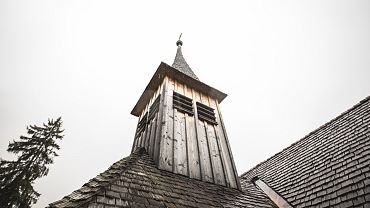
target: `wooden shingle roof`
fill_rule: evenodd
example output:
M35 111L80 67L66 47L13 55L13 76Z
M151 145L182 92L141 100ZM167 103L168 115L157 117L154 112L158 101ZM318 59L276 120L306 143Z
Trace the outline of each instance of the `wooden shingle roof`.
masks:
M243 191L241 191L196 180L180 175L157 169L153 162L144 149L139 149L128 157L124 158L112 165L109 169L83 185L83 187L60 200L48 205L52 208L93 207L175 207L179 208L186 207L252 207L270 208L275 207L271 201L258 189L251 183L247 181L243 184Z
M290 203L294 207L369 207L370 203L370 97L368 97L356 105L336 118L327 123L292 145L242 175L242 181L250 181L257 177L262 180Z
M185 60L182 53L182 47L181 49L182 43L182 41L178 41L177 44L178 46L176 55L174 61L172 65L172 67L189 76L193 78L194 79L199 80L199 79L192 70Z

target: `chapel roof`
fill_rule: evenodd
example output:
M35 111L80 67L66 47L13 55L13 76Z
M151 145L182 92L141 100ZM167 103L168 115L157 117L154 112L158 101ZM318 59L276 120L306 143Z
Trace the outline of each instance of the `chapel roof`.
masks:
M193 179L156 168L152 159L146 152L144 148L137 150L130 155L115 163L107 170L89 181L80 188L64 198L49 205L50 208L97 207L103 206L120 207L172 207L176 208L191 207L246 207L269 208L276 207L264 194L249 181L242 182L242 191Z
M285 149L241 175L241 181L250 181L256 178L260 179L270 186L270 187L294 207L362 207L370 204L370 96L369 96L353 107Z

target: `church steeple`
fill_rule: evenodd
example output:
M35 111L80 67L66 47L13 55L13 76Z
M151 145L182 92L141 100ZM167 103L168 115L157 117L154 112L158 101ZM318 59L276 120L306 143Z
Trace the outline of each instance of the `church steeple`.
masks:
M198 78L187 63L184 58L182 52L182 47L183 43L181 40L181 34L179 38L180 39L176 42L177 48L177 52L174 61L172 65L172 67L193 78L197 80L199 80Z
M237 171L235 166L224 123L221 114L219 104L227 95L220 91L201 82L186 62L182 54L182 42L179 38L177 42L177 51L174 63L170 66L162 62L153 76L131 113L139 118L132 151L138 148L145 148L148 153L152 158L157 168L196 179L236 189L241 189Z

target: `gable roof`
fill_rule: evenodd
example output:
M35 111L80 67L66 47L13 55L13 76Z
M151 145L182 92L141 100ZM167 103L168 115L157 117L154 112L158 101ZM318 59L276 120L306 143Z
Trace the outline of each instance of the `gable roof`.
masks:
M282 151L273 156L242 175L242 180L252 181L256 177L262 180L295 207L331 207L340 205L342 207L363 207L365 204L370 205L370 96L340 115Z
M129 156L115 163L106 171L96 177L71 194L58 201L50 204L49 207L53 208L80 207L100 207L99 205L130 207L259 207L270 208L275 207L271 201L249 181L243 181L243 191L241 191L196 180L183 176L169 172L157 169L148 154L141 148L136 151Z

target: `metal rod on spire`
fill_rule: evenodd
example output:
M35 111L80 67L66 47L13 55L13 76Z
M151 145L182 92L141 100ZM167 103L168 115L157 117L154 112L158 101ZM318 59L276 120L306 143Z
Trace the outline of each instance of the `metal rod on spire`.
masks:
M180 40L182 36L182 33L181 33L177 42L176 41L176 45L180 47L181 45L182 47L183 42Z

